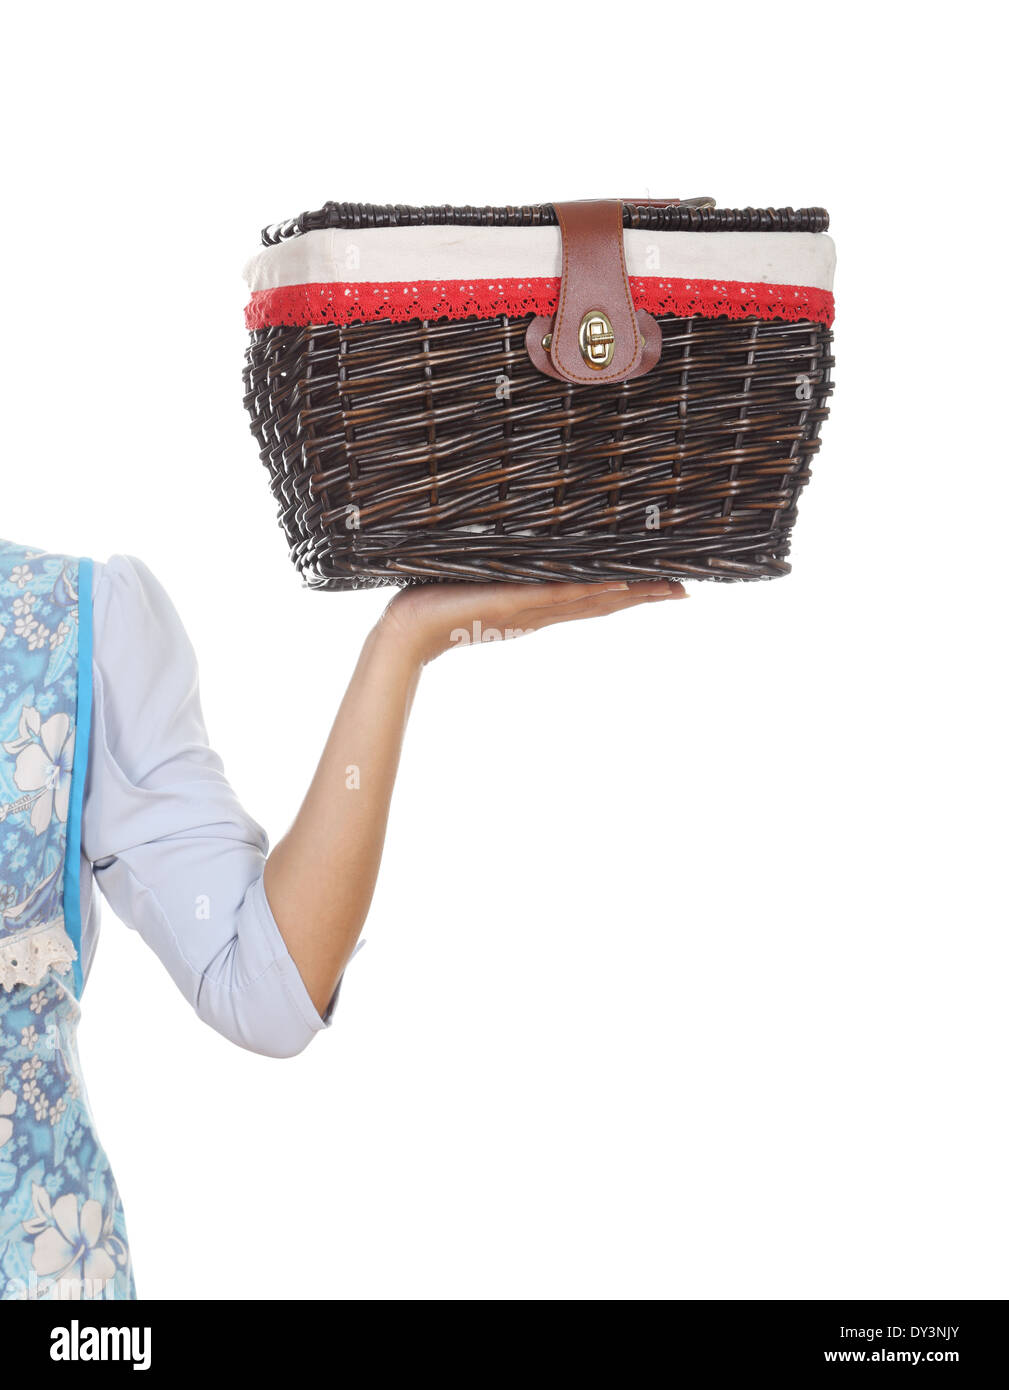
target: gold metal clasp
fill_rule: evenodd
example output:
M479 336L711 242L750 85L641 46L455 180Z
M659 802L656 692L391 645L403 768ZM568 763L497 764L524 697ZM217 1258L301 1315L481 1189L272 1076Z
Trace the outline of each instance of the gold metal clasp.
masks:
M610 365L614 357L615 345L615 338L611 320L600 310L590 310L583 318L580 325L578 339L582 357L591 368L600 370Z

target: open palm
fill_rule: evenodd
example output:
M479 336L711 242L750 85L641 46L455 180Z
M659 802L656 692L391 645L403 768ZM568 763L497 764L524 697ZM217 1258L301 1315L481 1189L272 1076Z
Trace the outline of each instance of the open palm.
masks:
M388 605L381 621L412 646L420 660L427 662L453 646L516 637L557 623L607 615L642 604L687 597L681 583L658 579L628 583L559 583L521 584L515 583L429 584L403 589Z

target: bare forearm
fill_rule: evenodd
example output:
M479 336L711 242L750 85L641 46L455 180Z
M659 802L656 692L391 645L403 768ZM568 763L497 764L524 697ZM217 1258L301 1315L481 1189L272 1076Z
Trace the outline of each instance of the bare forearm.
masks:
M268 858L264 884L275 919L317 1009L324 1011L357 941L368 912L379 870L389 810L404 734L421 667L411 650L381 623L369 635L331 731L313 781L293 825Z
M477 641L536 630L562 622L611 614L633 606L687 596L680 584L664 580L629 584L508 584L424 585L399 593L367 640L310 788L293 826L273 851L266 865L265 888L274 916L317 1009L324 1011L355 945L368 912L380 865L388 813L407 720L422 666L450 648L460 636Z

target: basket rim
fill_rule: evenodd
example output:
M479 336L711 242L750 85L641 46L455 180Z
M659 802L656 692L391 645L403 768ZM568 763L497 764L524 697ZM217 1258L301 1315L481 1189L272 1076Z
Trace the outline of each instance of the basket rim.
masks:
M435 205L420 206L343 202L327 202L320 208L265 227L260 234L263 246L272 246L306 232L318 230L444 225L479 226L556 226L556 213L552 204L503 206ZM623 226L659 230L709 232L827 232L829 225L828 211L823 207L783 208L724 208L694 205L693 201L669 205L642 204L623 200Z

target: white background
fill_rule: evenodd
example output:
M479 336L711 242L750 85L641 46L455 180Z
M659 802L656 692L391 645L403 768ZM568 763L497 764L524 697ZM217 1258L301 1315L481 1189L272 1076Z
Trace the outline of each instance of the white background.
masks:
M5 18L1 532L54 550L142 555L172 592L201 656L206 720L242 799L276 838L295 811L362 640L387 594L309 595L290 566L242 406L243 264L264 224L334 200L523 203L564 197L714 194L723 205L828 205L838 252L835 399L795 537L793 576L775 584L693 587L692 599L444 657L426 676L415 709L374 909L332 1027L294 1061L243 1054L195 1020L148 949L110 915L85 1000L82 1047L93 1107L123 1193L141 1297L558 1298L1006 1297L1004 816L1005 362L1003 157L995 148L998 49L980 6L959 5L938 23L922 5L526 6L277 4L23 7Z

